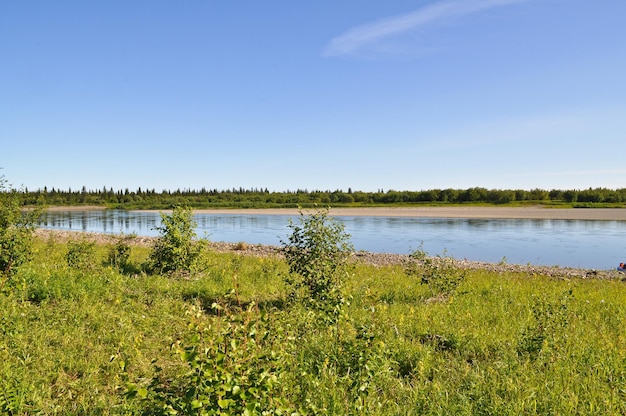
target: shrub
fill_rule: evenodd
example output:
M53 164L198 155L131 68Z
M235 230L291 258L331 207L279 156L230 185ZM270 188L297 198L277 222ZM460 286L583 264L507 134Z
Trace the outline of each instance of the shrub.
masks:
M131 268L129 263L131 248L129 243L132 239L136 238L136 234L132 234L128 235L120 235L117 240L114 246L109 250L108 257L108 262L111 266L116 268L123 272L127 272Z
M0 274L4 277L5 281L15 274L19 267L30 259L32 252L32 236L41 211L39 208L28 212L22 212L19 199L18 191L8 186L3 174L0 178Z
M421 277L421 283L428 286L433 297L440 297L445 298L453 294L461 283L465 280L466 272L455 266L453 258L444 254L443 256L429 257L427 253L420 247L409 256L410 260L404 271L410 276L417 276Z
M292 231L287 242L281 241L286 259L289 266L289 277L286 282L293 287L295 293L302 291L301 295L316 306L326 309L338 307L343 301L340 290L348 255L353 251L353 247L349 242L349 234L346 233L342 224L328 217L328 209L323 209L306 216L300 210L300 220L299 225L290 220L289 227Z
M247 243L245 242L239 242L235 244L234 249L234 250L241 251L245 251L249 249L249 247Z
M201 308L192 307L189 327L194 333L186 342L180 341L173 344L172 348L188 369L174 377L163 377L162 368L156 366L154 374L147 387L131 383L127 386L126 397L143 399L145 409L151 414L218 415L251 415L292 414L292 410L287 401L281 398L280 379L283 372L281 352L275 349L270 335L269 320L267 314L259 313L257 306L252 303L244 313L233 314L214 303L213 308L224 317L217 318L213 325L205 323Z
M205 245L203 241L195 241L196 236L195 229L197 225L193 218L191 208L178 206L173 209L171 216L161 213L162 224L154 228L162 235L156 241L149 256L148 265L149 271L160 273L189 272L196 266Z
M65 255L65 259L69 267L82 270L94 268L95 262L95 242L84 239L79 240L70 240L67 244L67 251Z

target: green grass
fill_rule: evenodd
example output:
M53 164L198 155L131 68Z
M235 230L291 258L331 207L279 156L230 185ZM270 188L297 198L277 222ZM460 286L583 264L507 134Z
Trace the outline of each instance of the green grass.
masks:
M234 363L252 366L271 366L260 350L270 351L281 359L270 362L277 384L267 387L273 398L281 398L285 408L311 414L450 415L587 414L613 415L626 414L626 286L622 281L559 280L546 277L471 271L455 294L447 299L431 299L429 289L398 266L382 267L356 265L344 288L348 303L338 324L328 326L300 305L289 303L283 280L288 268L281 259L244 257L236 254L205 253L204 272L181 277L126 275L103 264L109 246L97 246L92 264L82 270L68 268L64 256L68 246L53 241L37 241L34 261L22 267L15 278L0 289L0 414L148 414L155 401L128 397L129 385L146 386L155 378L155 364L162 368L161 377L173 386L185 378L190 368L171 347L175 342L211 349L220 330L254 322L268 334L259 340L248 334L237 335L257 346L246 345L246 357L232 358ZM138 265L149 256L146 248L133 247L130 260ZM215 370L243 374L241 367L223 365Z

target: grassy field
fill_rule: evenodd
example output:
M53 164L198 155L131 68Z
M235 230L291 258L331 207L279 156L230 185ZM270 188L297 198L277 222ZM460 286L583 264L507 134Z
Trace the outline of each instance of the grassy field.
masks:
M237 414L247 408L250 414L264 410L285 414L454 415L584 414L611 415L626 414L626 283L603 280L560 280L539 276L471 271L453 296L433 297L430 288L406 273L402 266L377 267L358 264L352 268L343 289L347 302L334 320L289 300L284 282L288 269L283 259L248 257L230 253L204 253L202 272L174 277L140 274L138 266L148 257L148 248L132 247L130 264L123 271L105 264L111 245L97 244L86 262L70 267L67 260L68 243L51 240L36 240L34 259L0 287L0 414L156 414L172 403L181 405L180 414L193 413L199 402L190 396L216 398L211 414Z

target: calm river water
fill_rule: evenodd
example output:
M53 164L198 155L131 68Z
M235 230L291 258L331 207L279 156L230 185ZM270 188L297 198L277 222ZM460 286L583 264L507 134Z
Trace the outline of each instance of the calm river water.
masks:
M504 260L508 263L591 268L602 270L613 268L626 259L626 221L536 220L504 219L471 219L338 216L334 217L343 223L356 250L379 252L407 254L423 245L423 249L432 255L445 253L459 259L495 262ZM238 242L243 241L254 244L280 245L280 240L286 240L290 232L288 225L289 219L297 220L297 216L244 214L198 214L194 216L198 224L197 235L213 241ZM116 234L120 233L153 236L159 235L153 228L160 224L160 213L116 210L100 211L70 211L48 212L43 215L40 226L44 228Z

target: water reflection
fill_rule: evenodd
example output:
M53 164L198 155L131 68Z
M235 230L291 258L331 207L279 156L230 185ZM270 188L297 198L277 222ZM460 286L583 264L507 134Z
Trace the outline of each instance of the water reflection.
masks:
M135 213L127 211L115 210L104 210L102 211L72 211L44 212L40 221L40 225L45 228L79 231L84 231L106 233L136 233L140 235L157 235L153 228L160 223L160 217L158 213Z
M625 260L623 237L626 230L626 221L541 220L505 219L470 219L342 216L338 218L345 226L356 249L376 252L409 253L420 247L432 254L447 253L457 258L494 262L504 259L511 263L553 265L607 269ZM215 241L239 242L244 241L249 243L279 245L281 240L286 240L290 231L288 225L290 219L297 220L297 216L275 215L198 214L194 217L198 224L197 232L199 236ZM107 233L134 233L145 236L159 235L155 229L162 222L158 212L108 210L103 211L79 211L45 212L41 220L41 226L46 228Z

